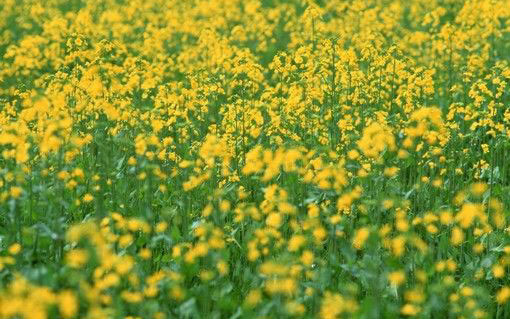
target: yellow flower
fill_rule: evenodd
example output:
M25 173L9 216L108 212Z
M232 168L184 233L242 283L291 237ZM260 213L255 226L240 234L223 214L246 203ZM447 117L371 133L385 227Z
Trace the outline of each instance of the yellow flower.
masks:
M116 272L120 275L124 275L128 273L133 267L134 265L134 261L132 257L130 256L123 256L115 266L115 268Z
M302 255L301 257L301 261L304 265L308 266L312 265L312 264L314 260L314 256L313 252L309 251L310 250L305 250Z
M73 292L69 291L64 291L59 294L58 299L58 304L59 310L61 314L64 318L70 318L76 315L78 310L78 303L76 298Z
M496 300L499 304L503 304L507 302L507 301L510 297L510 288L506 286L505 286L498 291L496 295Z
M152 255L152 254L151 250L147 248L144 248L140 250L139 255L142 259L146 260L150 258Z
M492 271L495 278L502 278L504 276L505 272L504 267L498 264L497 264L492 267Z
M17 186L14 186L10 188L10 193L11 197L16 199L20 197L23 192L23 190L22 188Z
M487 184L483 183L476 183L471 186L471 193L476 196L480 196L484 194L488 188Z
M229 201L227 200L222 200L220 203L219 208L221 212L228 212L226 211L230 210L231 205Z
M251 308L257 305L262 299L262 295L260 290L256 289L255 290L251 290L248 294L245 299L245 305Z
M316 242L320 242L324 240L325 239L327 234L325 229L324 228L319 226L320 227L316 227L313 231L313 233L312 233L316 241Z
M473 223L476 217L482 217L483 215L482 208L480 204L469 203L465 203L455 217L455 220L459 222L459 223L462 228L466 228L470 227Z
M266 224L271 227L275 228L279 228L280 227L282 223L282 219L281 214L277 213L271 213L266 219Z
M66 256L66 260L68 265L73 268L79 268L83 267L88 260L88 254L85 250L79 249L76 249L69 251Z
M220 275L222 276L226 275L229 271L229 267L227 263L226 262L222 260L223 261L219 261L216 266Z
M395 150L395 139L393 135L388 128L376 122L373 122L364 129L362 137L358 142L358 146L361 151L368 157L374 158L378 157L383 150L387 148L390 150Z
M302 304L292 301L290 302L289 302L285 305L286 309L289 313L289 314L296 315L302 315L306 310L305 306Z
M454 227L452 230L451 238L450 240L453 245L456 246L460 245L464 240L465 236L462 230L458 227Z
M86 193L83 197L83 201L86 203L91 202L94 198L90 193Z
M347 300L341 295L336 293L334 294L330 292L326 292L322 302L321 307L319 313L319 319L334 319L341 318L341 314L345 312L353 312L357 310L357 306L352 300Z
M463 287L460 291L461 295L465 296L466 297L470 297L474 295L474 291L473 288L469 287L465 286L467 287Z
M291 252L297 251L306 241L306 238L302 235L295 235L293 236L292 236L288 243L288 250Z
M315 204L309 204L308 207L308 216L311 218L315 218L319 216L319 207Z
M185 296L184 290L180 287L179 286L175 286L171 288L170 293L171 296L174 300L181 301Z
M453 222L453 218L452 214L448 211L441 211L439 214L439 216L441 224L446 225L448 225L452 223Z
M394 271L396 272L392 272L388 275L388 279L392 285L397 286L399 286L404 283L405 279L405 273L402 271Z
M210 281L210 280L214 278L214 273L212 271L208 270L202 270L199 275L200 279L204 282Z
M363 228L358 229L355 234L352 243L353 247L359 250L362 249L365 242L368 238L370 233L369 229L367 227L363 227Z
M118 240L119 245L121 248L125 248L129 246L133 241L133 236L130 234L126 234L119 237L119 242Z
M121 293L122 300L123 299L129 303L138 303L142 301L143 299L143 295L139 292L133 292L125 290Z
M388 177L393 177L397 175L400 169L398 167L392 166L394 167L388 167L384 169L384 175Z
M348 153L348 155L349 159L354 160L355 160L359 158L359 152L355 150L350 150Z
M10 246L9 246L8 250L9 254L13 255L17 255L21 250L22 248L20 244L19 243L15 243Z
M156 226L155 231L158 233L164 232L167 229L168 225L167 223L163 221L164 222L159 222Z
M398 257L402 255L404 253L405 249L405 237L401 236L396 236L398 237L393 238L391 244L392 242L392 251L394 255Z
M485 248L483 244L479 243L478 243L474 245L473 246L473 251L475 254L479 254L482 253Z
M425 299L425 297L423 293L420 289L413 289L405 292L404 296L406 301L416 303L422 303Z
M406 304L401 308L401 312L403 315L410 316L414 316L418 314L420 310L420 307L416 306L417 305L409 304L410 303Z

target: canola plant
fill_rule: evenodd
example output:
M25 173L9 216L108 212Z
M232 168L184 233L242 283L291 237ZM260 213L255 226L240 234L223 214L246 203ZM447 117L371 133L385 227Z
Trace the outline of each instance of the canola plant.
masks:
M510 222L510 0L1 0L0 5L0 319L126 319L435 318L508 318L510 314Z

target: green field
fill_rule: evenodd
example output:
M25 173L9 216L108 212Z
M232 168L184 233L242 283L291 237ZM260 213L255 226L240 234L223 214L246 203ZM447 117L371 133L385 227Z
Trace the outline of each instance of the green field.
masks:
M510 33L510 0L81 0L0 0L0 319L282 319L505 318L510 318Z

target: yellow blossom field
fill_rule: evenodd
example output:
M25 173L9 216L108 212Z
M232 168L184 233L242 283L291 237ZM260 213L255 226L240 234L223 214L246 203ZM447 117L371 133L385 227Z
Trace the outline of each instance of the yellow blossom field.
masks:
M247 319L510 318L510 0L23 0L0 0L0 319Z

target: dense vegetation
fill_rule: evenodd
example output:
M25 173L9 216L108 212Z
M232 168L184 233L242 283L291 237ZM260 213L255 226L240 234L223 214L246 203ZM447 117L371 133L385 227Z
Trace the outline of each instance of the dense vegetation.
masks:
M0 319L47 319L294 318L508 318L510 314L510 245L509 226L510 184L510 3L506 0L332 0L328 1L238 0L1 0L0 5Z

